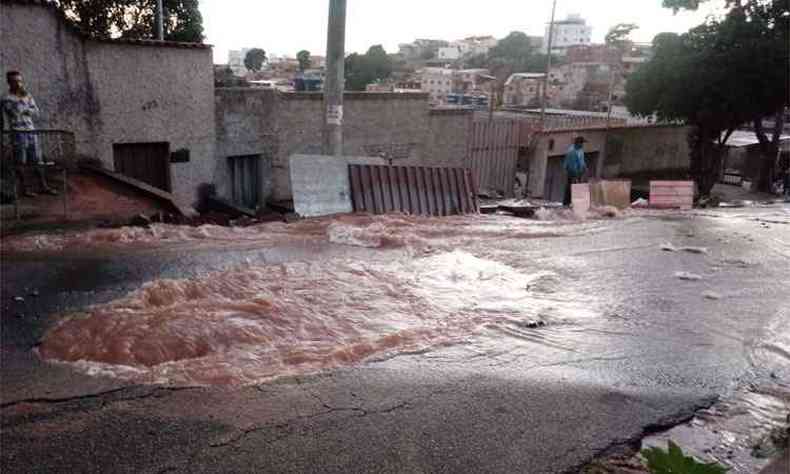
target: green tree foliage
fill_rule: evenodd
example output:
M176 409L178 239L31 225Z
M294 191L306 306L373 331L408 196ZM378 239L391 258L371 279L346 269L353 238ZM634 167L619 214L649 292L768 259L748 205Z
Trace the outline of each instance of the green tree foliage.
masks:
M300 71L304 71L310 68L311 64L311 53L306 50L302 50L297 53L296 57L299 63L299 67Z
M501 90L505 82L513 73L530 72L545 72L546 64L546 55L539 52L525 33L515 31L499 41L497 45L489 51L488 55L477 55L466 61L466 68L488 68L497 79L497 88Z
M630 42L629 38L632 31L639 28L635 23L620 23L610 28L610 29L605 37L605 44L622 49L626 45Z
M393 71L393 64L392 60L381 45L375 45L370 47L366 54L362 55L354 53L346 57L345 62L345 71L346 89L357 91L364 91L368 84L380 81L389 78Z
M263 66L267 59L267 56L265 50L258 48L254 48L249 50L245 56L244 61L245 68L253 72L257 72L261 70Z
M72 23L88 35L98 38L116 37L134 39L155 39L155 14L156 0L57 0L56 4ZM198 8L198 0L163 0L164 12L164 31L166 40L186 42L203 42L202 17Z
M522 32L513 31L506 37L499 41L497 45L489 51L489 63L505 65L510 69L510 73L526 72L531 68L535 68L534 59L537 54L536 49L526 34Z
M691 151L691 172L703 196L709 193L721 168L721 158L726 140L734 130L750 122L754 123L764 156L760 182L761 188L766 189L770 184L770 174L778 149L778 139L782 125L782 110L788 103L787 73L790 60L788 53L788 4L784 1L751 0L742 2L732 1L728 12L720 18L714 18L682 35L663 33L654 38L654 58L638 70L630 79L626 88L626 104L633 113L645 116L656 114L660 120L681 121L694 127L689 139ZM773 137L769 139L762 129L762 120L767 117L776 117ZM664 5L673 8L691 8L700 4L694 1L665 0Z
M647 462L647 466L652 474L723 474L727 472L727 469L716 463L701 463L689 456L685 456L680 447L670 440L668 443L668 450L665 451L657 447L642 450L641 453Z

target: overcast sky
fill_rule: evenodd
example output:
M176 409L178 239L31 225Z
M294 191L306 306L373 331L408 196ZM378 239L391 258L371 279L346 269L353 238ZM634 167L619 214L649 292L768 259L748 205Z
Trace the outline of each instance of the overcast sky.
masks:
M370 45L382 44L389 53L397 52L398 44L412 41L416 38L431 38L453 40L474 35L492 35L500 39L515 29L533 35L542 35L551 13L551 0L486 0L482 1L460 0L348 0L347 35L347 52L365 52ZM246 47L261 47L269 54L294 56L297 51L306 49L317 55L325 55L328 0L200 0L207 43L213 44L215 63L226 63L228 50ZM617 23L632 22L641 26L631 37L638 42L649 42L659 32L683 32L702 22L707 14L718 11L724 0L713 0L698 12L672 14L671 10L661 8L661 0L558 0L557 19L563 19L568 13L580 13L593 27L593 42L601 42L608 29Z

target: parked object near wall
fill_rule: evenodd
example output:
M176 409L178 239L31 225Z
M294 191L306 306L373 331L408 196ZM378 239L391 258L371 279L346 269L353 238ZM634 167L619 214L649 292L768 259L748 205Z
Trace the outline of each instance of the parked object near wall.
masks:
M590 184L588 183L571 184L571 199L573 211L577 216L582 217L590 210L591 204L591 197Z
M349 178L349 164L365 164L382 165L386 163L382 158L368 157L345 157L341 158L319 155L292 155L290 159L290 176L295 212L303 217L313 217L345 213L350 213L354 211L351 198L351 186Z
M471 170L462 168L447 168L408 166L391 166L349 165L349 174L353 207L355 212L366 212L374 214L403 213L418 215L443 216L478 213L477 192Z
M656 208L668 208L691 209L693 205L695 190L693 181L650 181L650 196L649 198L650 206Z
M631 180L597 180L590 183L591 203L594 207L613 206L619 209L624 209L629 207L631 203Z

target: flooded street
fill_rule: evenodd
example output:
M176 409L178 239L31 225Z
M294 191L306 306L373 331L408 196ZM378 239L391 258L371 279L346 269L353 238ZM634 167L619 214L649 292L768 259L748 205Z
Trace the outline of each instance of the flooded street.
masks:
M581 220L558 213L533 221L498 215L437 218L347 216L237 228L154 226L47 235L24 235L3 239L3 398L4 464L24 472L31 451L40 465L72 472L120 463L120 470L198 472L265 470L298 472L320 459L327 472L483 469L498 472L576 472L594 457L637 443L645 434L657 434L646 442L661 444L670 437L696 453L729 463L735 472L757 472L773 454L764 439L786 424L790 394L790 207L776 206L677 213L632 210L618 217ZM97 442L113 445L132 443L150 456L142 461L119 454L64 461L63 453Z

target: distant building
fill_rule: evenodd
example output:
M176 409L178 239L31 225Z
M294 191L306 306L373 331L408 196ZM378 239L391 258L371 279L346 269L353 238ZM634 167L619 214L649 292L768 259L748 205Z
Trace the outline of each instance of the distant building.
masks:
M589 45L591 42L592 30L592 26L587 25L585 20L579 14L571 14L564 20L554 22L553 26L552 41L552 54L565 55L569 47L579 45ZM543 54L547 52L549 40L549 31L551 25L547 25L544 36L542 50Z
M427 67L418 72L421 90L428 93L430 102L434 104L439 104L446 103L447 95L453 92L454 70L445 68Z
M446 68L428 67L418 71L420 91L429 93L431 103L435 105L444 105L448 103L448 96L452 94L473 97L490 96L495 78L491 76L488 69L468 69L458 70Z
M544 46L544 37L540 36L533 36L531 35L527 37L529 41L531 46L539 50L543 50Z
M439 48L437 55L437 59L451 62L460 59L462 56L460 48L457 46L451 46Z
M594 63L617 64L621 59L621 51L617 48L601 44L590 44L586 45L575 45L571 46L566 49L565 62L570 63Z
M488 69L477 68L479 69L465 69L454 71L453 92L458 94L477 95L484 95L489 96L496 78L492 76Z
M310 68L313 69L325 69L326 67L326 60L325 56L310 55Z
M498 44L498 40L491 36L473 36L460 40L454 41L451 46L458 48L461 56L468 56L485 55Z
M443 40L427 39L418 39L411 43L399 44L399 54L406 60L412 60L423 59L429 52L433 55L437 53L440 48L449 46L449 42Z
M289 77L294 75L299 69L299 61L295 58L284 56L274 56L269 58L267 66L273 75L279 77Z
M230 50L228 53L228 65L233 72L234 75L241 77L245 77L249 72L244 64L244 60L248 51L253 48L243 48L239 50Z
M503 100L504 106L515 107L536 107L540 105L545 77L545 73L517 73L511 75L505 83Z
M549 83L548 94L551 98L550 104L556 107L569 108L581 110L601 110L608 98L609 85L612 79L612 65L603 63L569 63L552 68L549 74ZM617 85L618 74L614 76Z
M371 83L366 86L366 92L394 92L395 90L394 84L388 83Z

